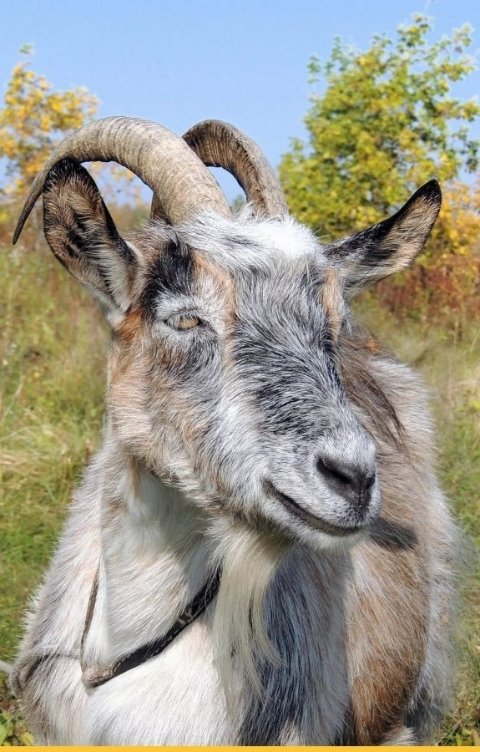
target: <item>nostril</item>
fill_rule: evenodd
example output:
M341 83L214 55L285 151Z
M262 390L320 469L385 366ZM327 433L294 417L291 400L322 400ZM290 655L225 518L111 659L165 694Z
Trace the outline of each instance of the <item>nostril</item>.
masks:
M324 480L331 489L351 502L363 508L369 504L371 499L371 492L376 480L376 476L375 472L367 472L354 464L350 465L343 461L322 457L317 459L317 469Z
M323 458L319 458L317 462L317 468L321 475L328 479L330 478L348 486L353 484L354 480L348 470L348 467L342 464L336 462L330 459Z

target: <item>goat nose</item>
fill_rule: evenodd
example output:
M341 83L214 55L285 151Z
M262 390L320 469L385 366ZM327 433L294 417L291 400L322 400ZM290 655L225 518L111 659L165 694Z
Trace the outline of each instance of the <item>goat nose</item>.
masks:
M320 474L331 490L344 498L362 512L366 512L372 496L372 490L375 483L376 476L375 471L363 469L356 465L348 463L342 460L328 457L322 457L317 460L317 469Z

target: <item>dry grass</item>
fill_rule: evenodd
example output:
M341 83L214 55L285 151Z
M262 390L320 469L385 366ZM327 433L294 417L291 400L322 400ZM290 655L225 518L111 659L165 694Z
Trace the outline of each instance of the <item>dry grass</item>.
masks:
M0 255L0 275L2 287L0 314L2 325L0 333L1 400L0 443L1 455L0 536L0 607L1 611L0 632L1 658L7 658L14 653L25 604L52 550L73 485L78 479L87 456L98 439L101 420L104 383L104 349L106 336L101 319L88 299L64 271L54 265L50 257L34 253L2 251Z

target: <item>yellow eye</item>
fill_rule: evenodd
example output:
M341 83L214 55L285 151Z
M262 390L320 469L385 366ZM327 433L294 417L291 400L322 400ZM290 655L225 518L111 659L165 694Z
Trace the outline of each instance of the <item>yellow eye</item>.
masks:
M165 321L171 328L179 330L187 330L192 329L200 325L201 322L199 318L196 316L185 314L178 314L170 317Z

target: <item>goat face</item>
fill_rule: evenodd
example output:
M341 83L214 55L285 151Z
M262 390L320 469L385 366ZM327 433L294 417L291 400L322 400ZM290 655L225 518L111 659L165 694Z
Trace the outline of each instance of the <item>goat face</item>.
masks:
M231 219L209 212L176 227L155 221L126 241L120 237L88 172L71 160L62 160L50 172L44 188L45 233L52 250L75 276L91 289L100 302L114 331L108 383L110 414L117 436L153 474L179 486L210 515L233 515L256 527L305 542L317 548L354 541L378 514L380 505L375 443L356 416L343 385L339 343L348 329L348 297L357 289L402 267L419 252L438 212L440 198L437 184L426 184L395 217L336 245L321 247L310 232L290 219L262 221L246 214Z

